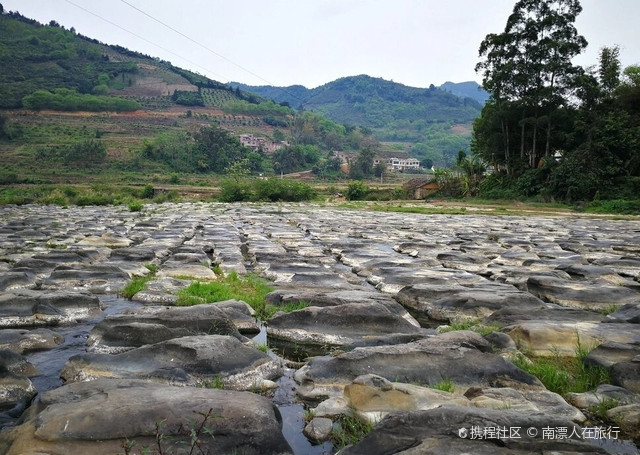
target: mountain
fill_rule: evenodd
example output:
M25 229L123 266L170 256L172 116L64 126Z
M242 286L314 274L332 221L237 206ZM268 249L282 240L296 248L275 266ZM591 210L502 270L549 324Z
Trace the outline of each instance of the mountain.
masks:
M489 93L484 90L481 85L473 81L457 83L447 81L438 88L463 98L470 98L475 100L484 105L489 97Z
M40 90L50 91L67 89L83 95L126 97L132 107L161 108L176 104L198 106L219 106L219 102L236 102L241 100L259 102L255 97L248 97L226 85L177 67L168 62L118 46L106 45L96 40L76 33L72 27L69 31L53 21L47 26L14 12L2 12L0 19L0 108L18 108L23 106L23 98Z
M299 85L285 87L251 86L234 82L230 85L263 97L286 103L293 107L322 113L333 121L347 125L356 125L371 128L376 138L381 141L393 142L419 158L428 158L441 165L451 164L460 149L468 151L471 137L471 127L473 120L479 116L483 103L470 96L459 96L432 85L428 88L417 88L365 75L341 78L311 90ZM472 94L469 83L453 85Z

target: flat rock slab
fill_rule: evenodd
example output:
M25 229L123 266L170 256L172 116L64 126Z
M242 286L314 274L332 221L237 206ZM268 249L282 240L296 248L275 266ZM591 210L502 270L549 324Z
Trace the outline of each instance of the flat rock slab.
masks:
M240 339L241 337L233 322L227 316L227 312L217 305L213 304L203 304L186 307L150 307L113 316L109 316L96 325L90 334L86 345L94 352L113 353L122 352L139 347L186 336L219 334L233 336Z
M575 356L578 346L590 348L599 345L604 342L613 342L627 344L640 344L640 326L636 324L612 324L592 322L538 321L533 320L502 327L504 331L520 346L536 355L549 355Z
M454 283L444 284L419 284L403 288L396 296L396 300L408 309L410 313L424 324L428 325L429 321L448 322L467 319L482 319L488 317L497 310L508 308L518 311L533 309L539 311L544 310L548 305L530 294L522 291L511 285L493 282L486 280L484 282L465 285L458 285Z
M141 379L164 384L212 386L219 382L226 388L237 390L246 390L273 386L270 380L282 375L282 367L265 353L243 344L235 338L222 335L208 335L204 336L188 336L141 347L117 354L88 353L71 357L62 369L61 377L67 381L74 382L105 378Z
M74 322L79 319L84 319L101 311L101 305L99 299L94 295L70 291L15 290L9 293L0 294L0 328L10 328L42 326L50 326Z
M64 337L53 331L45 328L35 329L36 330L14 329L4 329L0 331L0 349L7 349L18 354L35 351L52 349L64 341Z
M467 453L484 455L546 453L607 454L608 452L578 437L564 439L558 438L546 439L542 437L544 428L566 428L570 436L575 428L577 436L582 434L582 429L571 421L552 415L539 416L507 410L480 409L471 407L447 406L435 409L391 414L383 420L359 443L340 452L343 455L369 455L374 453L403 454L443 454L450 455ZM490 437L495 434L495 428L505 428L508 436L512 428L519 429L519 437L506 437L472 438L472 429L482 432L488 428ZM536 428L536 436L532 437L527 434L527 429Z
M192 431L204 421L204 415L210 415L205 424L211 435L201 431L199 438L203 453L280 454L293 454L282 434L279 413L268 399L252 393L223 390L169 386L136 381L102 379L94 381L70 384L43 394L37 408L32 409L27 419L4 438L7 455L50 453L64 453L68 455L111 455L122 452L122 445L126 442L135 443L136 450L146 448L156 449L156 423L160 422L160 435L164 436L164 453L177 453L178 448L190 447Z
M457 387L513 387L519 389L543 389L542 384L534 377L515 367L512 363L497 355L487 352L490 348L489 343L476 333L460 331L442 334L411 343L389 346L356 348L352 351L333 357L328 356L312 358L309 363L296 372L295 379L301 384L297 391L301 398L309 400L321 400L341 395L344 388L360 375L374 374L382 377L389 381L411 383L428 386L449 380Z
M368 338L374 338L389 334L420 335L424 332L412 317L396 302L391 301L386 304L376 302L368 303L356 303L323 307L309 307L289 313L278 313L267 322L267 336L277 344L283 342L298 346L300 350L315 354L319 352L326 351L332 348L350 346L356 343L362 343Z
M631 289L627 287L578 281L571 281L545 276L532 276L527 281L527 288L529 292L542 299L565 306L587 309L605 309L615 305L622 305L630 303L640 303L640 292L636 289Z

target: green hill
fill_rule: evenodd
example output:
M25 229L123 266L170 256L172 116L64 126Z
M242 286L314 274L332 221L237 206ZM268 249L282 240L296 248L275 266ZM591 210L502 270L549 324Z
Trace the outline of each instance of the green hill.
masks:
M31 105L24 107L24 97L39 91L51 92L61 89L68 89L84 96L84 101L90 99L85 95L120 97L128 99L130 108L164 108L171 105L204 106L221 107L241 101L256 103L263 101L253 95L247 95L226 85L174 66L170 63L118 46L108 46L98 41L63 28L53 21L48 26L13 12L6 12L0 16L0 108L35 107ZM35 104L40 108L55 108L59 110L77 110L70 101L66 106L48 106ZM50 101L51 94L39 92L38 100ZM87 104L80 103L85 110ZM70 93L64 92L67 99Z
M371 128L376 138L381 141L395 143L398 149L403 148L418 158L429 158L440 165L452 162L459 149L469 149L471 125L474 119L479 116L482 106L480 102L470 97L460 97L432 85L428 88L415 88L378 78L362 75L342 78L313 89L307 89L298 85L288 87L252 86L236 83L229 84L279 102L285 102L294 107L322 113L332 120L347 125L356 125Z

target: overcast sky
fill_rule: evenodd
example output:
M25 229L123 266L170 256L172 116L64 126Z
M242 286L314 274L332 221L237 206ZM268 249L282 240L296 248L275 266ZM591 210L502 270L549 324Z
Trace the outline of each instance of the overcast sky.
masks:
M271 85L284 86L299 84L312 88L342 77L365 74L417 87L481 79L474 71L479 44L487 34L501 32L516 0L99 0L0 0L5 10L16 11L45 24L54 19L65 27L108 44L118 44L133 50L171 61L174 65L193 70L222 82L236 81L252 85ZM583 11L576 22L577 29L589 42L588 50L574 61L584 66L597 63L598 51L602 46L620 45L622 65L640 64L640 0L582 0Z

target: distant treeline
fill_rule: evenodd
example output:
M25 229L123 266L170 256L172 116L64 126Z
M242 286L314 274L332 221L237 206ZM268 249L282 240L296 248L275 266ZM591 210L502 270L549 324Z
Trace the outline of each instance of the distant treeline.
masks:
M52 92L45 90L38 90L31 94L24 97L22 101L23 106L28 109L39 110L47 109L65 111L131 111L139 109L140 105L137 101L121 98L97 95L81 94L74 90L62 88L58 88Z

